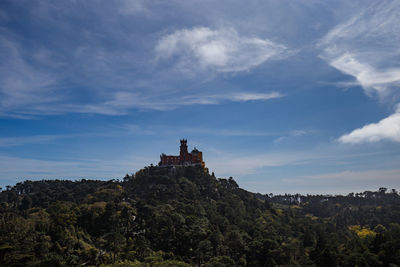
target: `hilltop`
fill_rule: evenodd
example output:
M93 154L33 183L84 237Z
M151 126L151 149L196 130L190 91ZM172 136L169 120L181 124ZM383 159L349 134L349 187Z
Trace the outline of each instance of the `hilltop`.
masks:
M400 198L396 191L381 191L345 196L303 196L297 195L271 196L251 193L240 188L233 178L223 179L217 178L201 165L192 166L158 167L153 166L147 167L132 175L126 175L123 180L97 181L90 180L70 181L53 180L25 181L0 193L0 266L109 266L329 266L386 266L400 263Z

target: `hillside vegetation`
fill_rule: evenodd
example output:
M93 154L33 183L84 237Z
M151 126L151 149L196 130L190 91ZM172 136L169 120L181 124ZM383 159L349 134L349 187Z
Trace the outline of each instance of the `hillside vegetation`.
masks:
M400 266L400 197L395 190L389 191L383 188L376 192L367 192L345 196L314 196L288 195L278 196L255 194L241 189L233 179L218 179L204 171L201 167L191 167L173 168L146 167L133 175L128 175L121 181L95 181L91 180L69 181L51 180L27 181L8 188L0 193L0 266L311 266Z

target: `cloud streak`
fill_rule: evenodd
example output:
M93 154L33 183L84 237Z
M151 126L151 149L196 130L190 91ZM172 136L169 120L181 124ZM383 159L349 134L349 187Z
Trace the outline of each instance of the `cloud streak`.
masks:
M135 109L144 110L157 110L159 111L172 110L180 107L192 105L214 105L223 103L228 101L235 102L260 101L265 101L283 97L285 96L277 92L264 93L242 92L219 94L201 95L182 94L178 95L165 95L161 96L147 95L136 93L121 91L114 94L111 100L96 104L76 105L61 105L53 109L53 112L58 113L68 112L100 114L105 115L124 115L129 113L129 110Z
M303 136L314 132L315 131L303 130L295 130L293 131L287 135L278 137L274 141L274 143L280 143L287 140L294 138Z
M158 43L155 49L158 58L166 60L171 59L175 62L177 69L181 71L201 71L208 70L218 72L232 72L247 71L264 63L270 60L286 58L291 52L286 46L268 40L255 37L248 37L239 35L234 29L213 29L205 27L193 27L195 28L178 30L161 38Z
M75 137L77 135L38 135L34 136L13 137L4 137L0 138L0 147L4 147L21 146L27 144L40 144L49 143L60 139L67 138Z
M63 139L77 138L86 137L104 137L110 135L109 133L99 132L90 133L68 134L45 135L18 136L8 137L0 137L0 147L6 147L21 146L29 144L45 144L54 143Z

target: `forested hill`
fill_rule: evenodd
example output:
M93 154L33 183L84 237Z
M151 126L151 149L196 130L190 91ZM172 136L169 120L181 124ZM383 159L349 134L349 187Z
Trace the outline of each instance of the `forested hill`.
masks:
M33 182L27 181L8 188L0 193L0 266L210 266L400 266L400 198L397 192L383 189L376 192L367 192L345 196L304 196L296 195L270 196L251 193L239 188L234 179L218 179L204 171L201 167L191 167L172 168L147 167L130 176L126 176L122 181L98 181L86 180L74 181L46 180Z

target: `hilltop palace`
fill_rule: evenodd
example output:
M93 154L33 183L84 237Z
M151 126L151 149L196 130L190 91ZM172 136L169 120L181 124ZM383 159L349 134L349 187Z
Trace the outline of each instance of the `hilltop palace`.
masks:
M160 159L159 166L171 166L180 165L184 166L197 165L201 165L204 169L205 165L202 155L202 152L198 150L195 147L191 152L191 153L188 152L187 141L186 139L181 139L180 142L180 155L178 156L168 155L164 154L164 153L160 155Z

